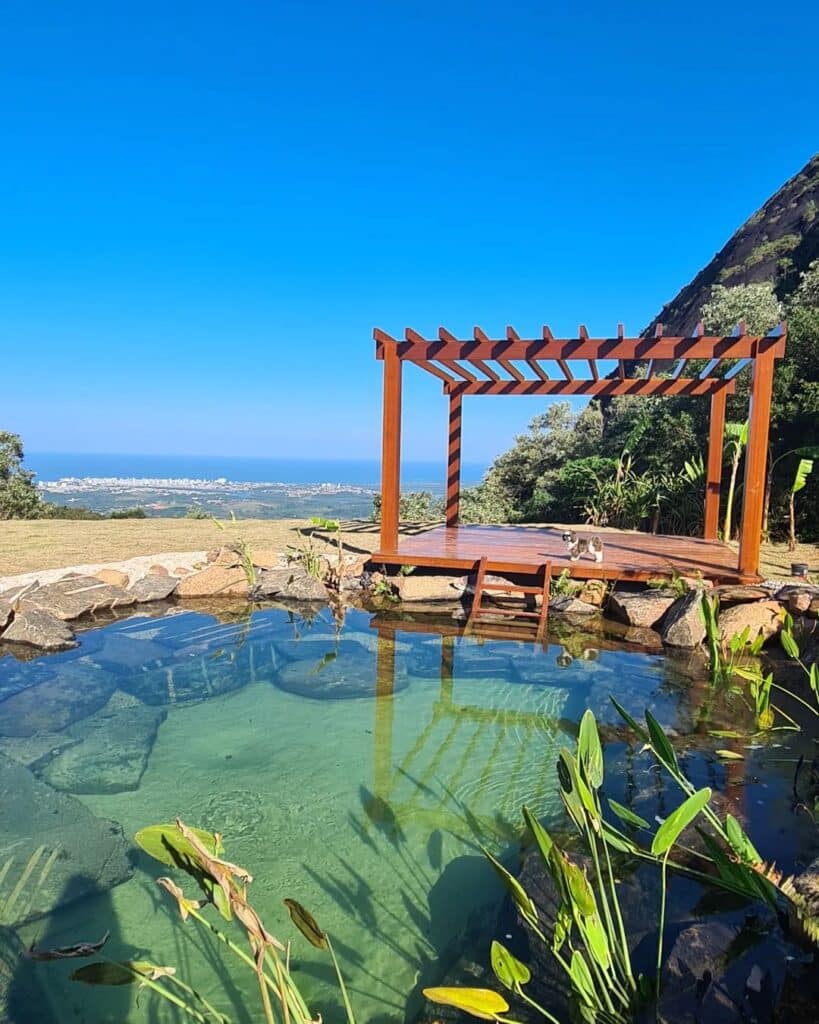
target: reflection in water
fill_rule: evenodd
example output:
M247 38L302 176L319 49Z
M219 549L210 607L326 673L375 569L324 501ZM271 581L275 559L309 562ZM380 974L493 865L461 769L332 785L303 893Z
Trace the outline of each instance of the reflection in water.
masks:
M274 608L219 619L192 613L130 620L84 634L78 650L21 664L0 656L0 793L12 785L62 808L59 865L75 862L94 886L78 901L45 886L50 902L23 914L28 903L8 899L30 855L45 844L31 830L31 815L0 813L0 866L14 858L0 889L5 925L0 962L5 1002L20 1006L23 992L49 1021L40 971L18 969L14 941L66 944L112 927L109 956L146 955L173 966L239 1022L248 1018L241 1005L256 1006L249 981L229 973L216 942L184 925L152 882L159 866L137 857L129 879L130 837L140 826L176 817L224 833L228 858L252 870L254 900L273 933L293 941L293 961L316 1010L332 1020L341 1012L330 965L294 935L280 901L289 896L305 904L332 935L362 1021L402 1021L419 1009L420 987L440 981L441 970L492 923L500 897L498 884L478 845L507 850L520 836L520 805L525 802L553 824L562 820L554 767L560 745L572 745L581 713L590 706L598 717L610 766L606 793L650 820L673 809L679 798L662 774L654 771L610 706L611 692L637 717L647 707L676 734L681 757L693 782L724 792L727 805L752 818L772 793L753 793L751 758L726 765L713 756L709 733L727 713L738 728L742 708L724 710L722 697L678 674L671 662L603 636L575 630L548 646L465 636L452 620L415 622L349 611L342 625L325 609L305 615ZM106 995L68 984L66 972L48 970L49 998L78 1021L175 1020L166 1007L144 995L137 1010L131 990L114 992L116 1015L107 1017ZM793 767L782 773L783 811L789 814ZM89 784L89 751L107 750L109 758L91 758L97 770ZM36 882L43 868L42 855L30 875ZM708 700L707 728L697 711Z

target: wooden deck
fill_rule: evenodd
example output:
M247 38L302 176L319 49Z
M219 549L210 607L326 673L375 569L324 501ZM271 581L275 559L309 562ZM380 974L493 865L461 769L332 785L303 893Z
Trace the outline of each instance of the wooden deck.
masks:
M560 528L462 525L453 527L437 526L419 530L411 536L400 536L396 553L377 551L373 556L373 562L394 565L404 564L445 569L472 570L485 553L488 560L487 567L490 572L530 574L550 558L555 576L567 567L574 578L598 578L641 581L675 572L688 575L698 573L716 582L754 582L760 577L739 574L736 551L721 542L695 538L627 532L600 532L604 543L604 558L601 565L586 554L574 563L568 559ZM594 529L578 531L581 536L594 534Z

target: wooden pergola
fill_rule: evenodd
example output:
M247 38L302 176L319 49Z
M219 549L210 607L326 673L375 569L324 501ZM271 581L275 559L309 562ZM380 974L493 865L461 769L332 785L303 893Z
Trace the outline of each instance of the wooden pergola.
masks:
M380 549L375 558L394 565L412 556L412 563L453 567L470 560L453 547L459 522L462 405L464 396L519 395L550 397L677 396L710 398L710 423L704 518L704 541L721 546L717 540L726 398L735 391L737 375L746 370L752 375L739 552L733 576L752 579L758 572L774 362L785 354L786 325L782 322L768 336L749 335L741 322L729 336L709 336L700 324L691 337L666 336L659 325L651 337L628 338L620 324L615 337L592 338L581 324L576 338L556 338L546 326L539 338L523 338L510 326L504 339L492 339L477 326L471 339L459 339L442 327L434 340L407 328L403 341L375 328L376 358L384 362L384 382ZM399 522L402 374L404 363L414 364L439 380L449 401L446 500L446 537L425 556L421 537L399 549ZM673 561L676 540L681 548L689 538L665 538L666 561ZM686 375L686 366L694 360L707 362L697 374ZM499 557L494 568L514 567L512 556L506 563ZM619 574L640 578L639 565L632 571ZM723 552L716 561L727 569ZM614 369L600 367L602 362L614 363Z

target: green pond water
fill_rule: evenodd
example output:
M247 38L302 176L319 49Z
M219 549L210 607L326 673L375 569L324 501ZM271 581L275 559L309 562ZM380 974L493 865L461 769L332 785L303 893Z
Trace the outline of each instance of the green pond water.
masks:
M256 1007L255 987L190 920L185 926L154 878L167 871L138 851L131 838L144 825L181 819L223 834L227 858L254 873L251 897L270 931L293 944L293 963L310 1004L329 1021L342 1017L327 955L308 947L287 918L281 899L292 896L309 908L333 938L361 1023L411 1020L422 1005L421 987L439 982L445 969L492 927L503 895L477 844L512 853L520 836L520 806L525 802L551 824L562 820L554 765L559 747L573 744L577 722L589 706L609 728L606 759L617 764L608 792L648 817L668 811L668 793L647 762L639 769L617 730L608 695L614 691L635 716L648 707L678 736L696 734L690 668L576 631L546 647L403 630L398 620L374 629L371 614L351 610L340 629L327 608L308 618L276 607L225 621L196 611L134 618L83 633L77 650L24 662L0 656L0 906L4 1019L15 1022L176 1021L184 1018L146 991L89 988L67 980L78 962L36 963L19 956L20 944L50 948L109 935L106 955L172 965L236 1021L256 1020L241 1005ZM731 789L730 769L695 748L690 765L718 788ZM733 771L749 813L770 798L744 792L754 784L743 769Z

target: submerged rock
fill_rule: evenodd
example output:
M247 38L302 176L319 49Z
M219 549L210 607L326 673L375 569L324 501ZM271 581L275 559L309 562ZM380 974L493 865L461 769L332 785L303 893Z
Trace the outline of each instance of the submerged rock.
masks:
M68 733L75 742L49 762L41 774L42 778L57 789L77 794L101 794L136 790L144 772L160 725L166 717L165 709L146 706L131 698L126 702L115 699L94 715L70 727Z
M3 642L25 645L51 651L71 649L76 646L75 633L64 622L47 612L33 608L17 611L10 625L6 627L0 638Z
M22 690L0 703L0 736L29 737L41 732L58 732L75 722L92 714L105 705L117 687L114 677L80 661L59 666L59 675Z
M96 817L79 801L54 789L34 776L29 770L0 754L0 865L7 865L0 892L0 923L14 925L48 914L63 905L106 890L126 880L131 874L127 842L119 825L111 820Z
M274 684L287 692L318 700L333 699L372 698L381 693L386 694L404 689L407 685L406 667L398 661L393 678L382 680L380 687L377 677L377 658L355 641L342 640L337 644L330 640L324 645L312 644L312 657L305 657L280 665L273 677Z

